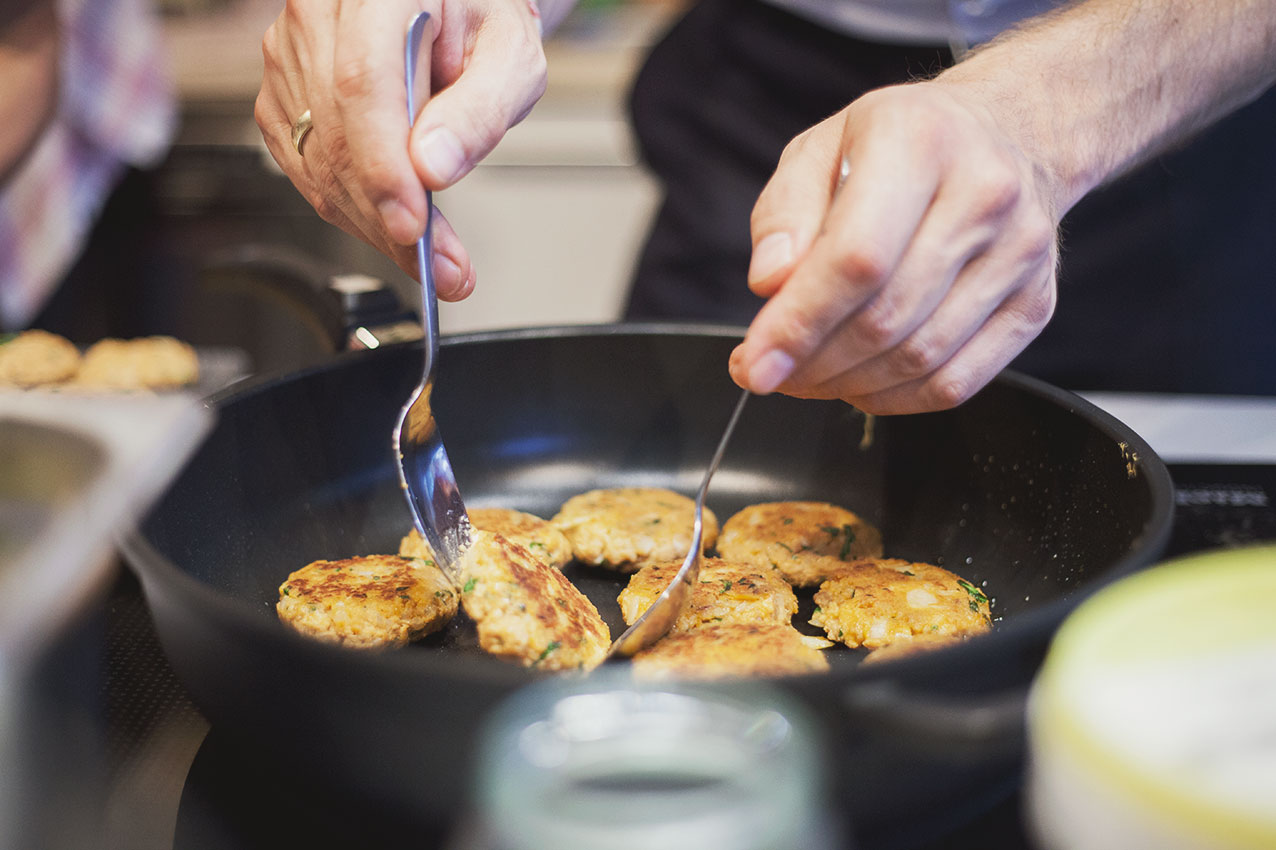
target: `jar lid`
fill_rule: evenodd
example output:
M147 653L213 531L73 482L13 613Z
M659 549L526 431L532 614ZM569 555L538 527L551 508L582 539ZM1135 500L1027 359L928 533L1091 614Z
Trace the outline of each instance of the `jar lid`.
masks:
M1155 847L1276 848L1276 547L1264 546L1207 553L1177 560L1124 579L1096 594L1069 617L1055 638L1030 699L1028 804L1034 829L1045 847Z

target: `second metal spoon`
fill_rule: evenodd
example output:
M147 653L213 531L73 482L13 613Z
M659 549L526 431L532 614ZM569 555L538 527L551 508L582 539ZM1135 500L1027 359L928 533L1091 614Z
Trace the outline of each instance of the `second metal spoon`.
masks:
M688 605L699 574L703 558L703 512L705 498L712 478L721 460L750 393L746 389L737 402L708 467L696 496L692 539L690 548L681 567L669 585L647 609L609 648L607 658L618 655L630 656L653 644L666 634Z

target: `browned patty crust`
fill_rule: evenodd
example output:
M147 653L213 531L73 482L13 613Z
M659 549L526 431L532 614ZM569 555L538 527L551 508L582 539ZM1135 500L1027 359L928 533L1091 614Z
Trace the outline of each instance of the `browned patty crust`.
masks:
M942 634L935 632L925 632L906 638L900 637L891 643L868 653L863 660L864 663L879 663L920 654L964 642L964 637Z
M762 624L715 624L668 636L632 658L635 676L649 679L668 678L716 679L734 677L791 675L827 671L828 661L817 647L822 641L804 636L790 625Z
M775 570L794 586L815 586L851 561L867 557L880 557L882 553L881 533L850 510L823 502L785 501L751 505L732 516L724 525L718 543L718 552L724 559L751 563L761 568Z
M822 584L814 597L817 607L810 623L824 629L830 638L854 647L879 648L920 635L966 637L991 629L990 603L985 593L973 584L938 566L895 559L865 559L845 566L842 571Z
M571 544L561 532L547 521L530 513L504 508L475 508L467 511L473 528L500 534L508 540L526 548L541 560L558 568L565 566L572 558ZM428 544L416 530L412 529L401 541L399 551L401 555L434 560L434 555Z
M374 555L347 559L316 561L290 574L280 588L276 610L280 620L303 634L328 642L355 648L373 648L399 646L440 628L456 613L458 602L457 593L439 568L419 560L387 555Z
M687 607L670 630L675 633L717 623L764 623L788 625L798 606L796 597L788 583L770 570L759 570L751 565L730 562L706 556L702 561L700 573ZM645 566L633 575L618 599L625 623L632 625L667 587L682 566L681 560Z
M480 646L487 652L544 670L589 670L603 660L610 644L610 633L594 605L557 569L541 561L533 552L495 533L477 530L462 567L462 603L465 611L476 623Z

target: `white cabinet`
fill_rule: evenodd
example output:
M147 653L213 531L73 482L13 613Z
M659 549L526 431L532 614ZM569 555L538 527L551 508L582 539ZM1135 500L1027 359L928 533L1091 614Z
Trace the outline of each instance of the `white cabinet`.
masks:
M477 290L464 302L440 305L440 327L446 333L508 327L607 322L619 318L638 251L659 197L655 183L637 163L627 126L613 105L562 107L543 101L525 122L512 130L483 164L454 187L435 196L435 201L469 250L477 272Z

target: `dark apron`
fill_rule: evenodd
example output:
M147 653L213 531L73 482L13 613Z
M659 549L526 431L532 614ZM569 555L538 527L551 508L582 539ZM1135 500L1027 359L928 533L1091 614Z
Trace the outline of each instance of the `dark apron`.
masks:
M1276 92L1271 92L1183 146L1083 199L1064 220L1058 309L1049 327L1012 365L1065 387L1087 389L1276 394ZM666 191L635 274L626 316L632 319L690 318L747 324L761 303L744 285L750 252L749 214L788 140L871 89L932 74L953 61L948 49L878 45L838 35L755 0L705 0L693 7L653 50L632 91L632 115L643 155Z

